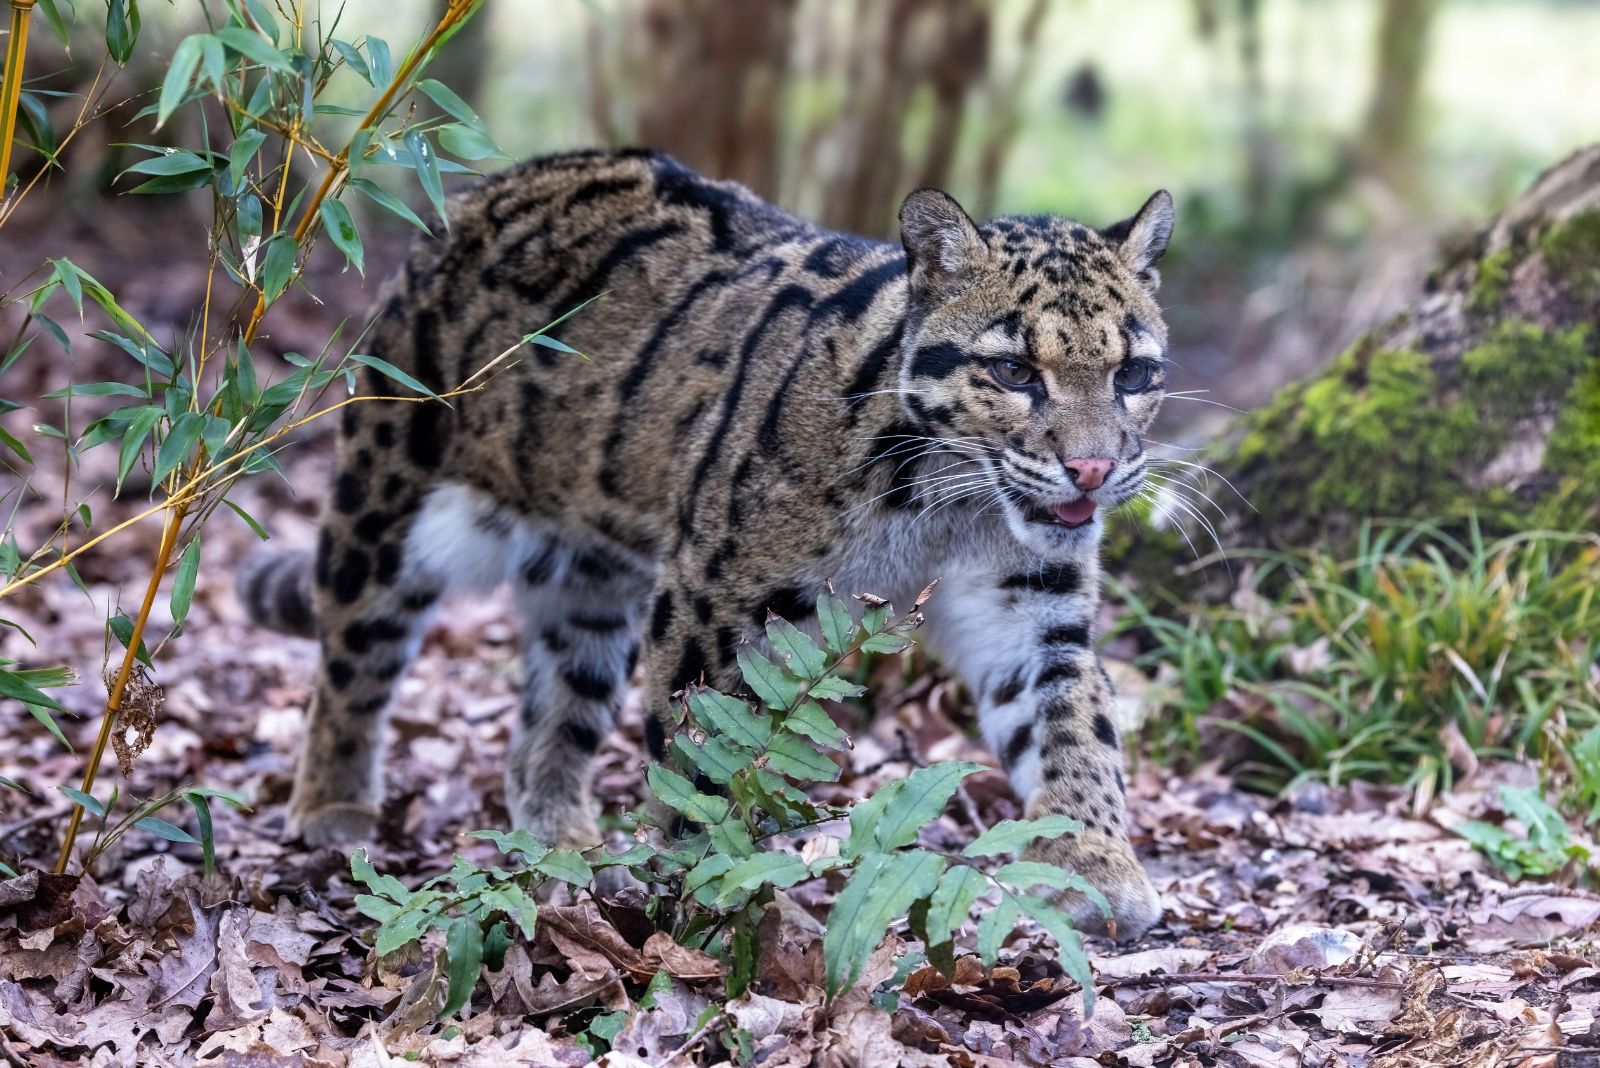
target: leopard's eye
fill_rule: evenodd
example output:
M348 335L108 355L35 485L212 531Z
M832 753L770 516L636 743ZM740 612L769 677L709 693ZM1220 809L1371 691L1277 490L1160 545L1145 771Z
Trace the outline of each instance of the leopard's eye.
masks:
M990 362L989 367L991 374L998 383L1009 388L1018 389L1025 388L1035 383L1038 378L1036 370L1030 366L1015 360L999 359Z
M1154 367L1146 360L1132 360L1122 364L1114 374L1113 381L1116 389L1123 393L1139 393L1149 388L1154 376Z

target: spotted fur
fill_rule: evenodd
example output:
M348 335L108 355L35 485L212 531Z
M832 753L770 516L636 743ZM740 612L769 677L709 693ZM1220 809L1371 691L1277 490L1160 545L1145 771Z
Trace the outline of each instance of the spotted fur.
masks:
M313 565L271 560L241 575L241 594L264 623L319 634L323 652L292 809L299 832L316 841L370 833L381 797L381 722L390 693L441 594L512 585L523 620L524 690L506 782L515 822L552 839L594 841L586 794L587 768L642 654L650 709L665 712L673 692L693 680L736 686L735 647L758 636L766 615L805 616L823 584L908 599L933 576L944 581L927 610L926 640L976 693L982 732L1032 813L1063 812L1084 822L1085 833L1041 844L1034 855L1078 871L1112 900L1119 933L1138 934L1158 916L1155 896L1126 839L1121 751L1109 683L1092 647L1102 514L1137 494L1145 469L1143 434L1159 405L1165 373L1165 328L1153 295L1173 216L1169 197L1158 192L1133 219L1101 231L1054 217L1002 218L979 227L945 194L921 189L903 204L901 246L828 232L776 210L736 184L706 180L655 152L585 152L533 161L492 177L451 202L449 234L419 242L382 297L369 349L440 393L459 385L529 332L601 292L607 296L555 331L588 361L545 347L522 348L481 390L444 403L367 402L344 409L335 477ZM393 385L363 370L361 391L388 394ZM1067 899L1086 928L1099 921L1083 899Z

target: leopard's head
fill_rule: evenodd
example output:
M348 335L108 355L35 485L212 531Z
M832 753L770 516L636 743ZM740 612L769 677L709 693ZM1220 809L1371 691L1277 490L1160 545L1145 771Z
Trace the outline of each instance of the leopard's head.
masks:
M910 282L899 386L905 411L921 435L940 439L961 458L947 468L944 485L1001 508L1012 533L1026 547L1046 557L1073 554L1098 541L1105 511L1138 495L1146 473L1144 434L1165 396L1167 331L1155 297L1160 279L1155 264L1166 249L1173 225L1173 203L1166 191L1156 192L1132 218L1100 230L1051 216L1002 218L978 227L949 195L927 188L910 194L899 211Z

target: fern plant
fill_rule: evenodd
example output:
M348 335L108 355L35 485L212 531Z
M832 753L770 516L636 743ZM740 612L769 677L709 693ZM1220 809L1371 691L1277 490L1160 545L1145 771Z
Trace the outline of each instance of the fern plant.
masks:
M620 865L651 888L646 913L678 942L704 949L728 964L727 995L736 996L750 984L758 959L757 925L775 892L817 878L842 879L823 941L826 995L832 998L856 983L869 956L902 916L930 959L948 973L954 966L954 942L979 898L998 888L998 905L986 910L978 926L978 950L985 963L994 964L1004 939L1026 915L1056 938L1063 968L1084 986L1086 1007L1092 1002L1092 976L1077 931L1047 892L1077 889L1110 913L1105 898L1078 875L1050 865L1020 860L987 870L987 859L1023 848L1038 837L1078 833L1083 825L1065 816L1005 821L984 832L958 855L919 846L922 828L941 814L965 777L984 766L952 761L921 768L847 807L818 804L804 787L837 779L841 768L832 755L851 744L820 702L857 698L865 691L841 673L858 653L897 653L910 643L931 585L907 614L896 619L888 602L868 596L858 623L841 597L825 590L817 602L816 632L821 641L776 615L765 625L769 653L753 645L740 646L736 658L749 695L735 695L694 684L685 689L666 757L645 773L652 796L675 817L645 809L634 817L643 837L622 854L554 849L522 832L474 831L524 862L521 872L479 867L458 856L452 869L414 891L372 869L363 852L353 857L352 874L375 893L357 898L358 908L380 923L374 944L379 955L421 945L429 930L445 932L446 1015L465 1006L480 964L503 953L513 930L532 938L537 922L536 890L551 879L586 888L597 868ZM844 825L836 846L799 852L798 841Z

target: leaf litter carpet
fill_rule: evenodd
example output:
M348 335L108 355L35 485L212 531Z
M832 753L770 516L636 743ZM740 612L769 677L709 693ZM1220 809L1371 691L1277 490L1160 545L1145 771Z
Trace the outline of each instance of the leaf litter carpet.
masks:
M1459 1066L1464 1067L1600 1065L1600 897L1556 883L1510 885L1447 826L1460 818L1497 818L1495 787L1531 781L1531 769L1488 764L1418 817L1403 790L1309 785L1279 799L1244 792L1216 765L1178 777L1143 762L1129 780L1134 838L1164 898L1164 921L1135 944L1090 943L1097 979L1091 1016L1039 929L1019 928L992 970L963 955L950 979L928 966L905 968L916 942L891 936L855 987L828 1005L821 995L820 914L839 886L822 880L796 887L768 909L754 984L729 1002L719 961L652 929L636 901L579 899L542 909L536 939L514 945L457 1022L430 1019L440 980L427 959L373 962L370 921L355 911L347 853L282 841L285 809L314 661L314 645L249 628L232 598L229 569L256 541L241 523L222 513L206 530L206 561L186 632L156 662L164 697L153 738L126 778L109 758L98 787L144 797L187 783L237 791L254 810L216 809L218 878L205 880L198 849L133 832L82 878L47 875L67 806L56 785L76 782L98 721L106 603L136 597L158 531L149 523L82 567L93 603L67 583L23 593L5 607L40 643L0 633L0 653L30 663L72 662L85 681L65 694L69 754L16 702L0 703L0 772L31 789L33 797L0 790L0 858L24 861L22 877L0 882L0 1060L13 1065L585 1065L604 1047L583 1034L600 1017L623 1022L599 1062L613 1067L730 1064L741 1040L759 1065ZM394 702L383 837L369 848L376 865L413 885L448 868L453 852L489 863L496 854L462 831L507 825L500 777L515 697L515 630L503 602L453 606L434 628ZM878 664L875 722L846 722L858 739L841 778L821 799L841 803L933 759L990 760L971 735L971 711L957 686L890 661ZM984 826L1022 815L1001 774L975 775L922 843L955 852ZM641 712L634 698L595 766L595 793L611 813L641 803ZM315 501L290 497L281 483L246 486L240 501L291 545L309 541ZM320 485L325 462L309 456L291 465L296 485ZM1124 703L1138 704L1138 678L1123 671ZM898 996L880 989L896 973L907 976ZM727 1012L702 1025L705 1008L726 1002Z

